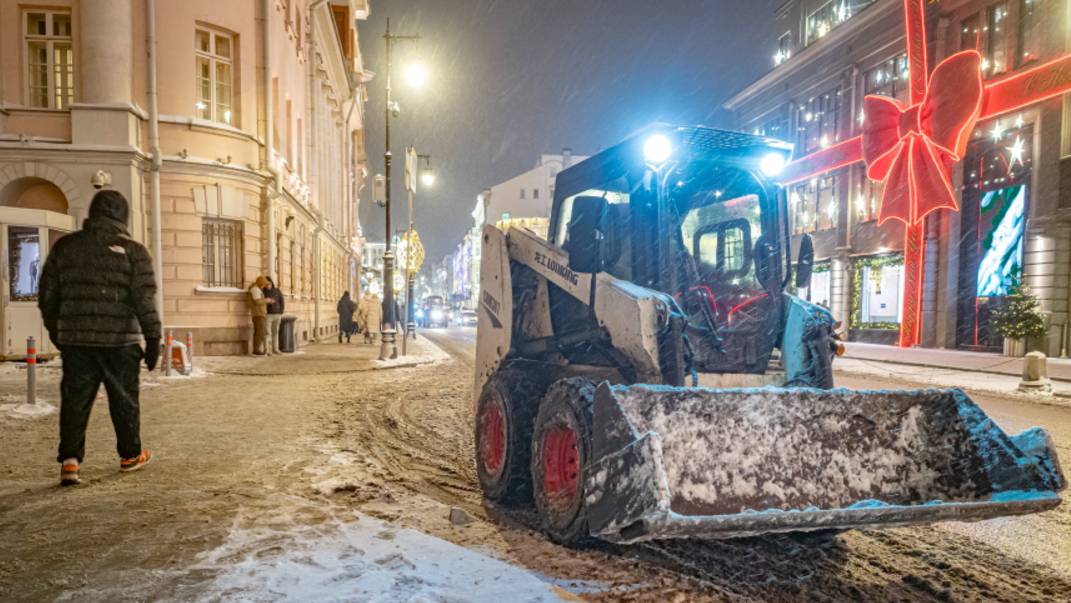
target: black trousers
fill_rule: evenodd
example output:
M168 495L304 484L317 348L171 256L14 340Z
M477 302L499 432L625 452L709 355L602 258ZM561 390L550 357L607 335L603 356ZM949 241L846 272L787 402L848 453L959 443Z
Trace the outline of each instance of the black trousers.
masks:
M117 450L120 458L133 458L141 453L139 398L139 374L143 352L138 344L119 347L88 347L66 346L62 349L62 370L61 393L59 463L68 458L77 458L81 463L85 453L85 434L93 404L102 382L108 395L109 411L117 439Z

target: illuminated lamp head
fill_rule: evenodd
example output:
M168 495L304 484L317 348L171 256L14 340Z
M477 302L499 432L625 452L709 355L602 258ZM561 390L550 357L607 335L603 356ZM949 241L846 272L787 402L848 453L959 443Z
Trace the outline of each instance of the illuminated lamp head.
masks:
M762 157L759 163L760 170L768 177L774 177L780 174L786 166L786 159L783 154L775 152L771 152Z
M673 147L669 138L663 134L653 134L644 141L643 151L645 160L649 163L655 165L660 165L666 162L671 156L673 152Z

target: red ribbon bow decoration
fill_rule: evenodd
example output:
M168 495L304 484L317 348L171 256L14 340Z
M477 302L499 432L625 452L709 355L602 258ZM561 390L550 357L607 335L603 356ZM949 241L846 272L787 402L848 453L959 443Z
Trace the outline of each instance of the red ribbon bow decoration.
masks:
M891 219L902 220L908 227L918 223L928 214L943 207L958 211L957 197L952 187L950 174L952 165L963 157L969 137L979 116L983 98L983 86L980 54L975 51L965 51L951 56L936 67L931 76L923 102L907 108L897 100L880 96L867 96L864 100L865 121L862 130L862 149L868 177L884 183L878 223Z

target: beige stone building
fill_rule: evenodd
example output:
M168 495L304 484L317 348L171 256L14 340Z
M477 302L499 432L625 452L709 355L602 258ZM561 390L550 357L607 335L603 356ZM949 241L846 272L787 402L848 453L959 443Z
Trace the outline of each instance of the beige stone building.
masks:
M357 26L370 13L367 0L0 0L0 323L0 355L22 354L27 336L36 336L43 351L51 351L36 310L37 277L53 241L81 225L96 184L122 191L132 202L131 234L150 248L163 282L160 302L165 325L180 335L193 331L197 353L218 354L246 352L251 328L245 304L245 289L258 274L272 275L287 297L287 314L295 314L298 345L336 333L335 301L353 282L361 258L357 202L366 175L363 130L366 73L360 55Z

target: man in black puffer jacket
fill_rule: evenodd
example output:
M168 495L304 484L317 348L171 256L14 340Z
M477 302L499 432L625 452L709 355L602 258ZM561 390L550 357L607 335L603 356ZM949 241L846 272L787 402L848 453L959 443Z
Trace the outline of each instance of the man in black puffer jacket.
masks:
M68 485L80 483L78 469L84 457L85 433L92 406L102 381L108 394L110 414L116 434L121 471L133 471L148 463L152 454L140 446L139 371L142 357L150 371L155 368L160 352L161 324L154 303L156 287L150 255L145 247L131 239L127 227L130 206L118 191L107 190L95 194L82 230L59 239L50 252L40 278L39 307L50 338L62 354L62 366L59 461L61 465L61 484ZM145 340L145 352L139 346L143 335Z

